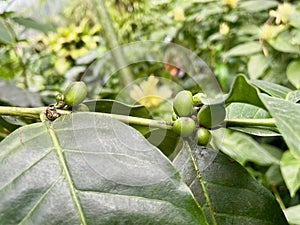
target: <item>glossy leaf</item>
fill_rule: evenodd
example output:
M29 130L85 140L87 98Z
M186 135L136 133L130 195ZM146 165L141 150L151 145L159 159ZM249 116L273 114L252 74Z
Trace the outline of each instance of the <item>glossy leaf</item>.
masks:
M283 86L270 82L262 80L252 80L249 82L258 88L272 96L280 98L285 98L287 94L292 90L288 88L284 86Z
M289 80L297 89L300 89L300 60L295 60L291 62L290 62L287 68L286 73Z
M287 225L287 222L280 208L271 193L262 186L239 164L233 161L220 152L216 152L208 148L192 145L192 148L186 143L184 143L182 149L174 160L174 164L179 170L186 183L188 184L200 204L204 206L207 218L210 218L209 224L226 225L239 225L243 224L260 225L271 225L276 224ZM215 223L211 222L215 219Z
M92 112L98 112L109 113L125 115L134 116L145 118L151 118L150 114L149 116L149 111L144 106L140 105L129 105L115 100L107 99L101 99L97 100L93 100L85 101L84 104L87 105Z
M248 161L253 162L259 165L264 165L279 164L279 159L248 135L238 132L232 131L228 129L220 129L213 132L214 141L219 149L227 155L228 155L240 163L244 164Z
M0 144L0 168L1 174L0 187L0 220L2 224L128 224L207 224L203 213L189 189L182 181L177 171L166 157L155 147L150 144L135 130L120 122L103 117L94 113L75 113L58 119L51 124L38 123L22 127L14 132Z
M277 1L268 0L264 0L263 4L262 5L260 0L251 0L249 1L244 1L240 2L239 7L249 12L258 12L270 9L275 7L279 4L278 3Z
M300 189L300 160L295 158L291 153L290 151L286 151L283 155L283 156L280 163L281 169L282 174L286 184L289 190L292 197L294 197L296 192Z
M256 88L251 85L243 75L237 75L234 81L230 92L227 97L225 101L225 103L229 104L233 102L238 102L247 103L265 109L265 107L258 95L258 92Z
M238 45L234 47L224 54L225 59L226 58L236 56L247 56L260 52L262 49L262 47L260 43L258 42L249 42L245 43Z
M260 94L261 99L262 99L269 111L272 116L276 120L276 124L285 141L292 153L296 158L300 159L300 122L299 124L300 118L300 105L281 99L268 96L264 94Z

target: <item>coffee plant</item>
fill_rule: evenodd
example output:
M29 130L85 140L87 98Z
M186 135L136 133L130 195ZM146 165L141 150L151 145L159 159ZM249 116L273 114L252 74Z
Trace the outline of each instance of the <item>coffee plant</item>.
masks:
M22 224L148 224L271 225L300 224L300 104L299 24L300 6L298 1L254 0L152 1L95 1L77 1L65 1L65 6L51 22L36 20L33 14L29 16L9 9L9 4L0 14L0 180L0 225Z

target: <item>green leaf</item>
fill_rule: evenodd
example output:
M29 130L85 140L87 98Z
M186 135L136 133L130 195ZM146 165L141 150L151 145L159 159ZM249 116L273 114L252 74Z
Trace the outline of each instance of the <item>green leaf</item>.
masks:
M300 13L295 13L295 12L291 14L287 14L283 15L287 18L288 18L288 23L294 27L300 29Z
M50 31L54 31L55 30L53 26L51 24L47 23L38 22L38 21L31 19L33 18L18 17L14 17L13 20L14 21L19 24L27 28L31 28L46 33Z
M270 82L262 80L251 80L250 83L252 84L263 91L270 95L275 97L282 98L284 99L289 92L292 91L292 90L286 87Z
M299 54L300 52L299 47L296 45L292 44L292 35L287 32L282 32L274 39L268 40L268 42L272 47L278 51L288 53L295 53Z
M248 56L259 52L262 51L262 47L260 43L258 42L256 42L252 41L254 42L249 42L238 45L234 47L225 53L224 56L226 58L234 56Z
M172 130L158 129L148 129L148 132L147 132L143 134L146 139L153 145L159 148L164 154L168 156L173 152L176 147L178 143L179 139L178 135L173 132Z
M295 60L291 62L290 62L287 68L286 73L289 80L297 89L300 89L300 60Z
M287 219L290 224L296 225L300 225L300 213L299 215L300 207L300 203L299 205L293 206L286 209L284 209L284 212Z
M269 225L276 224L287 225L284 215L271 193L261 185L239 164L231 160L222 153L218 153L208 148L192 145L191 147L185 142L183 147L173 162L175 166L179 169L180 173L190 187L198 201L204 207L207 217L211 219L209 224L228 225L239 225L243 224L260 225ZM216 223L211 222L215 219Z
M0 126L1 126L5 128L9 131L11 132L15 130L21 126L19 125L17 125L11 122L9 117L7 116L0 116Z
M256 106L248 104L236 102L232 102L227 108L226 106L226 119L248 118L254 119L258 119L269 118L271 117L269 113L265 110Z
M248 160L262 166L274 164L279 164L279 160L270 152L248 135L237 132L232 131L228 129L220 129L212 132L214 139L213 139L219 149L227 155L228 155L240 163L245 164Z
M226 118L227 120L236 119L262 119L269 118L271 117L269 113L267 111L255 106L243 103L236 103L234 102L229 105L226 109ZM267 137L276 136L282 136L277 132L273 128L260 126L244 127L236 127L238 126L231 127L229 124L227 128L249 134L257 136L263 136Z
M287 186L290 192L292 198L293 197L294 197L298 189L299 191L300 185L300 160L295 158L291 153L290 151L286 151L283 155L280 164L282 175Z
M290 101L294 103L296 103L300 101L300 90L297 90L289 92L286 96L286 100Z
M269 66L268 61L264 55L262 54L259 54L251 56L248 62L248 72L251 79L256 79L262 76L264 72L268 67Z
M227 128L233 130L248 134L256 136L265 137L270 137L281 136L281 134L280 134L274 130L270 129L271 128L259 127L230 127L230 126Z
M0 102L3 102L10 105L17 106L25 107L32 106L42 106L41 96L36 93L21 89L8 82L1 80L0 81Z
M251 0L249 1L244 1L240 2L239 7L249 12L258 12L270 9L275 7L279 4L278 3L277 1L268 0L264 0L263 4L260 3L262 3L261 0Z
M233 102L238 102L247 103L265 109L265 107L258 95L258 92L256 88L251 85L243 75L237 75L235 79L231 88L231 90L227 97L225 101L226 104L229 104Z
M15 42L15 38L13 34L8 28L5 23L3 19L0 18L0 43L9 44L11 44Z
M107 99L101 99L97 100L94 100L84 101L84 104L88 106L91 112L96 112L111 113L116 114L133 116L145 118L151 118L147 109L147 108L141 105L129 105L115 100Z
M268 96L264 94L260 94L261 99L265 104L273 118L275 118L277 126L285 141L292 153L296 158L300 159L300 116L299 111L300 113L300 105L281 99Z
M273 165L271 166L270 166L265 175L266 177L266 179L269 185L275 186L282 185L284 182L283 178L281 174L280 166L278 165Z
M299 29L295 30L292 31L293 37L293 43L297 45L300 45L300 20L299 23Z
M2 224L108 224L207 224L203 213L189 189L182 181L178 172L167 158L155 147L150 144L134 129L118 121L106 118L94 113L75 113L71 115L61 117L51 124L38 123L22 127L14 132L0 144L0 169L1 173L0 188L0 220Z

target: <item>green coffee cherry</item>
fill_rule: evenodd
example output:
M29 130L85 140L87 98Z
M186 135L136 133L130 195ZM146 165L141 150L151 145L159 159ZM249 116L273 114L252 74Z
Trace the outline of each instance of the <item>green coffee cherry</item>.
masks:
M219 104L220 105L204 105L199 111L197 115L197 118L200 125L201 126L208 128L214 127L220 124L224 121L226 113L225 108L223 105Z
M70 106L74 106L78 105L86 98L87 92L87 88L85 83L81 81L77 82L72 82L66 89L64 93L64 103Z
M193 104L192 93L189 91L180 91L175 97L173 104L173 107L174 111L178 116L183 117L187 116L193 112Z
M202 100L201 101L200 97L205 97L207 96L203 93L198 93L193 96L193 100L194 106L199 106L203 105Z
M180 117L174 122L173 127L173 131L177 134L183 137L187 137L193 134L194 131L196 126L194 120L188 117Z
M77 106L76 107L75 111L80 112L89 112L90 111L88 106L82 103L81 103Z
M210 131L208 129L201 127L197 130L196 136L198 145L205 146L209 143L211 136Z

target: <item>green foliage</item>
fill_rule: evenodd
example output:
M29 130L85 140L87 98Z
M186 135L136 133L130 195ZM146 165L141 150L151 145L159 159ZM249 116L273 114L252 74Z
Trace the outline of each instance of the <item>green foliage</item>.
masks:
M52 22L41 21L19 12L4 11L0 16L0 146L0 224L12 224L26 222L57 224L67 223L78 224L221 224L287 224L284 215L290 224L299 224L300 186L299 182L300 136L299 118L300 84L299 76L300 36L300 5L298 1L252 0L229 1L209 0L182 1L174 0L159 1L115 0L105 1L120 44L148 40L170 42L186 47L206 62L215 74L225 94L213 93L201 63L199 71L189 70L193 62L180 57L179 51L169 55L165 44L161 50L154 43L144 43L124 47L124 56L132 65L115 62L114 49L107 55L108 40L104 38L105 27L100 27L96 7L91 1L69 1ZM136 86L143 92L145 99L163 87L170 87L170 93L155 105L130 105L134 102L145 103L129 96L131 86L123 87L118 66L129 68L136 79L154 75L169 81L159 80L148 96L140 83ZM45 112L51 108L59 116L71 112L62 107L58 109L53 106L56 94L62 92L70 82L82 79L87 83L88 93L83 107L94 113L77 112L75 106L72 113L51 122L45 118ZM189 120L197 121L197 113L202 112L201 118L184 139L174 132L172 117L172 100L175 107L188 111L178 115L189 116ZM207 127L212 135L207 148L197 146L195 135L200 126ZM190 100L176 103L176 93L185 88L198 97L193 106ZM152 62L154 55L161 62ZM16 114L10 114L7 109L15 110ZM112 117L125 123L116 122Z
M2 173L0 197L0 224L32 223L37 224L49 224L49 222L59 224L66 222L74 224L118 224L126 220L126 224L142 224L146 223L165 224L207 224L202 211L191 192L169 160L155 147L151 145L136 131L123 123L90 113L79 113L56 120L50 127L45 123L41 123L25 126L10 135L6 140L1 143L1 162L8 161L12 163L0 163ZM11 154L12 149L16 154ZM20 192L22 188L24 192Z

